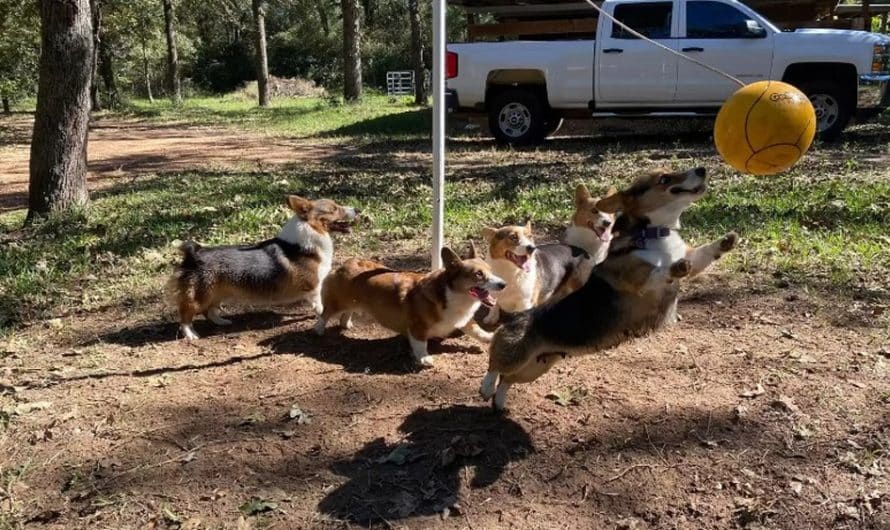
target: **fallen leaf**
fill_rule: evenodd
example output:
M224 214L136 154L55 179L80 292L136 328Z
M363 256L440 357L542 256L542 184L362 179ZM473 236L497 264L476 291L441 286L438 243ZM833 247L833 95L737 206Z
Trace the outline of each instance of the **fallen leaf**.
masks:
M182 520L180 516L167 507L164 507L162 511L165 520L169 523L177 524L181 524Z
M277 503L270 501L254 497L239 507L239 510L246 516L252 516L257 514L275 510L278 508Z
M771 404L774 408L778 408L787 412L796 413L800 412L799 408L795 405L790 397L781 395L775 400Z
M803 484L797 481L790 481L789 486L792 491L796 496L800 496L800 495L802 491Z
M391 451L388 455L377 460L377 463L385 464L388 463L392 463L399 466L403 465L408 462L411 455L411 448L406 444L400 444Z
M304 412L296 403L291 408L288 415L290 419L296 421L298 425L311 424L311 419L308 413Z
M565 389L555 390L550 392L545 397L553 401L560 406L567 407L571 405L576 405L580 403L581 398L587 395L586 389L580 388L563 388Z
M17 415L24 415L34 411L47 409L52 406L51 402L47 401L38 401L36 402L22 403L14 407L12 412Z
M745 390L739 394L740 397L747 398L755 398L762 395L766 392L764 388L760 383L753 389Z

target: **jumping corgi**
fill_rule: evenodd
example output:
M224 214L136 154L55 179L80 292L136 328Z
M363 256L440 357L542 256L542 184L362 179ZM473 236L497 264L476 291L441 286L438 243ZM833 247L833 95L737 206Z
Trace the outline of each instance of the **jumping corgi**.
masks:
M584 250L590 257L593 265L601 263L606 257L612 236L612 229L615 218L615 214L601 211L596 206L600 198L593 197L584 184L578 184L575 191L574 206L574 212L569 226L562 241L567 244ZM605 197L611 197L617 193L615 186L609 188Z
M429 355L427 341L434 338L446 338L458 328L481 342L491 341L491 333L482 330L472 318L481 305L491 306L495 303L490 292L504 289L506 282L494 274L486 262L476 257L476 248L471 246L470 256L463 260L450 248L442 248L441 253L444 268L429 273L403 272L390 269L377 262L359 259L350 259L330 275L323 284L322 293L323 310L316 324L316 333L323 335L328 321L338 317L342 328L347 329L351 326L352 313L359 312L369 314L381 325L408 338L414 358L421 366L433 366L433 358Z
M293 214L276 237L253 245L223 246L205 248L191 241L184 242L180 248L184 258L167 284L168 298L178 309L181 334L188 340L199 338L192 326L193 317L201 313L218 326L232 323L221 317L219 311L220 304L232 301L260 304L283 304L311 298L315 313L321 314L321 284L332 267L333 251L331 232L348 232L358 213L355 208L341 206L332 200L324 199L312 201L291 194L286 201Z
M599 201L596 206L598 210L609 213L619 212L614 229L617 235L611 243L606 259L594 268L587 282L581 288L558 301L522 313L495 332L489 350L489 368L479 390L484 399L492 399L495 410L504 409L507 392L513 384L533 381L549 370L562 357L592 353L616 346L632 337L646 334L670 320L678 295L678 279L697 273L735 246L737 235L731 232L716 241L698 248L688 248L678 233L681 213L704 194L706 187L706 172L702 167L685 172L675 173L659 170L638 178L629 188Z
M483 323L490 325L498 322L502 312L515 313L527 310L553 297L567 294L583 285L591 268L588 255L584 251L579 252L567 245L559 244L536 245L533 238L531 222L523 226L506 226L499 228L484 227L483 236L489 247L487 261L494 273L506 281L507 287L497 295L496 304L483 319Z

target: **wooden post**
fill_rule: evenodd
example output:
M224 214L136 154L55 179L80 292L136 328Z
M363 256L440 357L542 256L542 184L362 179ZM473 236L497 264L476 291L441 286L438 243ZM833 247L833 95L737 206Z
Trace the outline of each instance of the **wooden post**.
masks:
M864 31L872 32L872 30L870 4L870 0L863 0L862 7L862 15L864 18L863 26L864 24Z

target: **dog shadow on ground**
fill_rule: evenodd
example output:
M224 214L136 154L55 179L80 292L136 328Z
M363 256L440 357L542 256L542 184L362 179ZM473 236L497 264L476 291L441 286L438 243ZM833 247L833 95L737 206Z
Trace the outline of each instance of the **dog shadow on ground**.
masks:
M236 333L270 329L282 326L300 323L314 317L303 314L283 314L271 311L247 312L237 314L227 314L223 316L233 322L228 326L220 326L200 317L194 321L194 328L198 335L203 338ZM100 336L86 344L97 343L109 343L135 347L178 340L182 338L178 323L170 321L156 321L119 329Z
M275 354L301 354L324 363L338 365L348 373L381 374L392 374L396 375L416 373L422 370L415 361L406 338L398 335L368 338L352 336L361 334L367 336L366 329L357 334L354 330L345 333L337 325L328 328L324 336L318 336L311 330L286 333L263 340L258 345L271 349ZM442 354L483 353L482 349L477 345L468 345L455 342L453 338L441 341L435 340L429 341L429 353L435 358ZM375 330L372 334L379 334L380 330Z
M367 442L363 448L348 458L332 463L331 470L350 479L328 494L318 505L320 511L331 516L365 525L427 515L459 513L460 491L466 487L474 489L490 486L498 480L511 462L522 460L535 451L530 436L519 424L505 416L493 414L489 408L459 405L435 410L419 408L406 417L398 429L405 437L397 443L387 443L382 437Z

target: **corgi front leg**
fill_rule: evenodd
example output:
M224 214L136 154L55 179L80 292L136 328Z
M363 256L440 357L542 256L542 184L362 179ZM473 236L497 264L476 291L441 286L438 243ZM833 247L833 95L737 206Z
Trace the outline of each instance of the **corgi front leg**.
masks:
M416 361L422 366L426 367L430 367L434 365L433 359L428 352L428 344L427 340L420 340L409 334L408 338L411 349Z
M693 248L689 247L686 254L687 259L691 262L692 268L689 276L692 277L702 272L715 261L734 248L738 240L738 235L734 232L730 232L723 236L723 237L708 244Z
M495 371L488 371L483 380L480 389L480 394L484 400L488 400L492 398L496 391L498 381L499 373Z
M490 343L493 337L493 333L483 330L475 321L471 320L462 329L463 332L477 340L484 343Z
M499 321L500 317L500 305L495 305L491 307L487 315L483 318L483 323L487 325L494 325Z
M321 316L323 312L324 306L322 300L321 291L320 287L310 293L309 297L311 301L313 310L316 316Z
M194 330L191 323L182 323L180 327L181 332L183 336L186 340L196 340L200 338L198 334Z
M207 318L212 322L217 325L224 326L231 325L233 321L221 317L219 310L219 305L209 308L206 314Z

